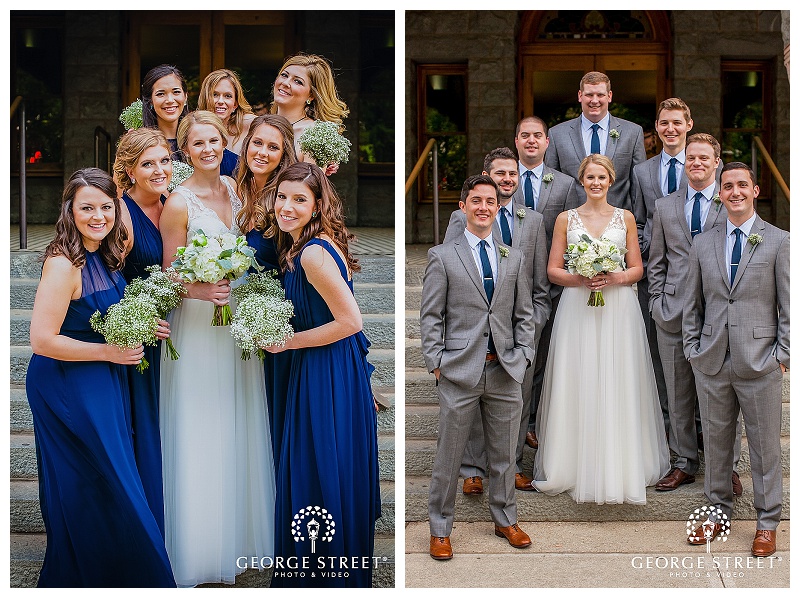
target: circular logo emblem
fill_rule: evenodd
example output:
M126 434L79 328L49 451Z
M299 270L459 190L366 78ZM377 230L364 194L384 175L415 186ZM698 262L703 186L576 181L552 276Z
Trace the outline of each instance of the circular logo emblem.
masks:
M316 541L331 542L335 533L335 522L331 514L325 509L318 506L308 506L301 509L294 515L291 526L291 531L293 538L296 542L311 540L312 544L312 552L314 552Z
M730 521L726 514L718 507L710 506L704 506L694 510L686 522L686 529L689 540L694 543L701 542L704 540L709 544L712 539L713 533L713 522L717 523L721 525L721 529L714 540L725 542L730 532ZM714 521L709 518L713 515Z

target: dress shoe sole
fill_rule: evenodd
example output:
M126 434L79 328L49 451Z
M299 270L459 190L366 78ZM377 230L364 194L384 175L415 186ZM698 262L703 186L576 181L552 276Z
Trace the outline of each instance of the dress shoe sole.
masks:
M466 495L479 495L483 494L483 490L462 490L463 494Z
M514 544L503 534L501 532L495 531L495 535L498 537L503 538L510 543L508 544L515 548L522 549L526 548L532 545L532 543L530 540L528 543L522 544Z
M435 556L431 554L431 558L435 560L443 561L447 560L451 560L453 557L452 555L446 556Z
M661 492L672 491L683 485L690 484L694 483L696 479L692 478L690 479L686 479L681 482L676 486L659 486L657 485L653 488L657 491Z
M752 551L752 555L755 557L768 557L772 555L776 552L776 548L770 552L761 553L757 553L754 551Z

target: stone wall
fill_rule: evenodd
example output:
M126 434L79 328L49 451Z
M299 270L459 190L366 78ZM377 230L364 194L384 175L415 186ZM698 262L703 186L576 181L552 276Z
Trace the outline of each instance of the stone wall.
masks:
M513 148L513 132L516 120L517 66L517 35L520 13L513 11L406 11L405 107L405 177L409 175L417 159L416 65L420 63L460 63L468 65L468 169L472 174L481 171L483 157L488 149L503 145ZM673 33L673 92L691 106L695 132L707 132L720 136L720 62L722 58L774 58L773 159L789 184L789 81L783 62L784 49L781 11L670 11ZM406 243L430 243L433 239L431 204L418 204L415 185L405 197ZM789 229L789 205L775 184L778 201L777 226ZM445 230L453 204L444 204L440 209L440 230Z

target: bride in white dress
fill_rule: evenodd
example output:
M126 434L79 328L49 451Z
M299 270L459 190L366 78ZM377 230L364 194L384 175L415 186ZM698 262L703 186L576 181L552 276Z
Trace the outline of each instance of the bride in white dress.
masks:
M186 284L188 295L170 317L173 342L181 357L175 362L165 356L161 363L160 419L163 459L166 546L178 587L213 582L233 583L246 560L273 555L275 484L262 365L258 359L242 361L228 326L211 327L214 306L229 302L230 285L226 282ZM218 175L226 132L219 118L209 111L195 111L184 118L178 130L179 145L194 166L194 174L167 199L161 218L165 268L171 264L178 246L184 246L199 228L209 235L228 233L239 235L236 216L242 206L230 178Z
M543 384L542 401L537 420L539 447L535 457L533 486L550 495L568 491L576 502L646 504L646 486L655 484L669 469L669 458L651 359L635 286L643 274L635 221L631 212L609 205L606 196L615 176L613 165L605 156L594 154L584 159L579 170L579 180L586 192L587 202L579 208L561 213L556 220L548 266L548 276L553 283L564 287L554 323ZM588 278L566 271L564 256L568 243L577 243L583 233L596 240L602 237L629 250L625 256L626 268ZM590 291L601 290L606 304L601 307L587 306Z

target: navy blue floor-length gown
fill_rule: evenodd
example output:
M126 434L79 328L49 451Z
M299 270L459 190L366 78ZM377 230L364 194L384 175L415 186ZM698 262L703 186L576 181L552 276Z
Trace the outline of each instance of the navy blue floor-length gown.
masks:
M377 439L377 420L370 383L373 367L367 360L369 342L362 331L331 344L290 351L291 365L285 389L285 411L280 452L276 460L277 490L276 517L276 557L297 557L297 563L307 562L308 566L298 565L297 576L291 570L275 568L271 586L371 587L375 521L381 515ZM284 274L286 297L295 305L293 324L296 331L309 330L334 320L326 303L306 278L299 254L294 260L295 269ZM349 276L345 263L329 242L313 238L306 246L318 244L332 255L345 279ZM317 524L317 540L311 543L312 520ZM341 557L347 557L346 565L342 567Z
M39 587L174 587L175 583L161 533L145 496L133 451L128 380L129 367L102 361L65 362L34 354L27 372L26 389L33 416L39 475L39 497L47 538L46 552L39 580ZM89 318L97 310L103 312L122 297L125 282L121 272L110 273L98 254L87 252L82 275L82 296L70 303L60 334L86 342L103 343L103 337L90 329Z
M144 346L144 356L150 365L142 374L132 368L129 378L130 384L134 450L137 464L147 498L162 534L164 533L164 508L161 442L159 424L159 388L161 353L161 341L154 346ZM124 192L123 197L132 220L134 245L124 261L123 276L128 283L137 277L146 278L150 275L145 268L152 265L161 266L163 249L160 231L130 196Z

